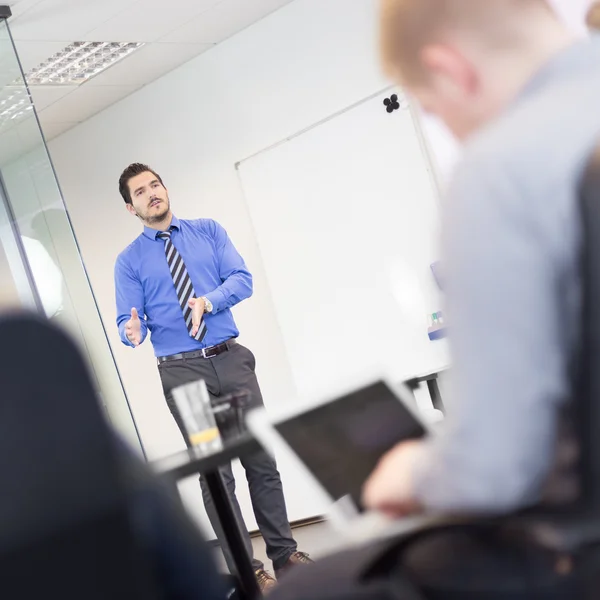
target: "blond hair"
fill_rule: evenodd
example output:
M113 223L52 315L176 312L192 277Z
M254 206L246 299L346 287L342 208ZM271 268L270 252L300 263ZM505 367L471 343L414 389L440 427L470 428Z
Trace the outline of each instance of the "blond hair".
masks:
M406 82L423 79L424 75L420 59L422 48L432 42L443 42L445 33L451 30L477 35L493 44L504 43L510 45L514 38L514 33L507 25L507 21L518 24L518 30L526 31L526 19L529 15L522 10L543 7L547 12L551 9L545 0L381 0L381 50L384 67L389 74Z
M600 30L600 2L594 2L591 6L587 14L586 23L589 28L595 30Z

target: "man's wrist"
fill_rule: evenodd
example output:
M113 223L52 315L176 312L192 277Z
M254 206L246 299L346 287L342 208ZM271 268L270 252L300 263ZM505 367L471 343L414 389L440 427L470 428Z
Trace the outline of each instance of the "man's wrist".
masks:
M212 313L214 309L212 302L205 296L201 297L201 298L204 302L204 313Z

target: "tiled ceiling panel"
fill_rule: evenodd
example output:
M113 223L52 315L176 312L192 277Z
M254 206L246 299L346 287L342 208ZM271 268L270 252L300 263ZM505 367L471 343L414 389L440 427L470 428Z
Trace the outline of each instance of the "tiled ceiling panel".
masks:
M27 72L36 67L49 57L62 50L65 46L65 42L33 41L28 41L18 40L18 46L19 58L24 71Z
M224 40L257 21L257 15L265 16L290 2L290 0L221 0L213 9L198 16L185 25L177 29L164 37L163 41L183 43L217 43Z
M47 41L73 41L80 40L89 32L96 27L127 9L136 0L42 0L26 11L9 22L15 39L22 40Z
M76 86L40 86L31 88L31 94L35 105L38 112L42 111L46 108L56 103L64 97L78 89Z
M14 19L18 16L31 8L42 0L10 0L2 3L10 6Z
M14 14L9 22L24 70L29 71L73 42L79 41L144 42L144 46L79 87L32 87L31 91L47 140L58 135L211 48L228 37L263 18L293 0L7 0Z
M89 86L104 85L122 85L133 84L141 86L150 82L167 73L210 48L213 45L199 44L175 44L153 43L144 46L122 61L92 79L85 85Z
M162 0L138 0L137 2L121 13L94 29L85 36L86 40L94 41L98 40L125 41L153 42L188 22L198 15L212 8L218 4L220 0L172 0L167 3Z
M57 121L55 122L76 121L81 122L99 112L107 105L112 104L125 97L140 87L138 86L98 86L94 87L83 85L60 100L41 111L42 116L45 114L49 122Z

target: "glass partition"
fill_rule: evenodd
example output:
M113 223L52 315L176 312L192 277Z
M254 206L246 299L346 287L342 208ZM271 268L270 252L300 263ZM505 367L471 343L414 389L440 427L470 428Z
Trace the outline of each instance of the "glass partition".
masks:
M0 275L1 279L0 310L15 307L25 307L43 313L71 334L87 358L99 395L113 424L130 443L142 450L138 434L96 304L38 120L32 100L24 78L6 19L0 21Z

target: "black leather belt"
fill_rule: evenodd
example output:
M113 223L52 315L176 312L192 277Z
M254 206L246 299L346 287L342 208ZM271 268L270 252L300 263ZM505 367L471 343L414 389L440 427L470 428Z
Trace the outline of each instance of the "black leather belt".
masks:
M237 343L235 337L223 343L197 351L181 353L168 356L158 357L157 359L159 364L166 362L180 360L201 358L208 359L213 358L229 350L234 345Z

